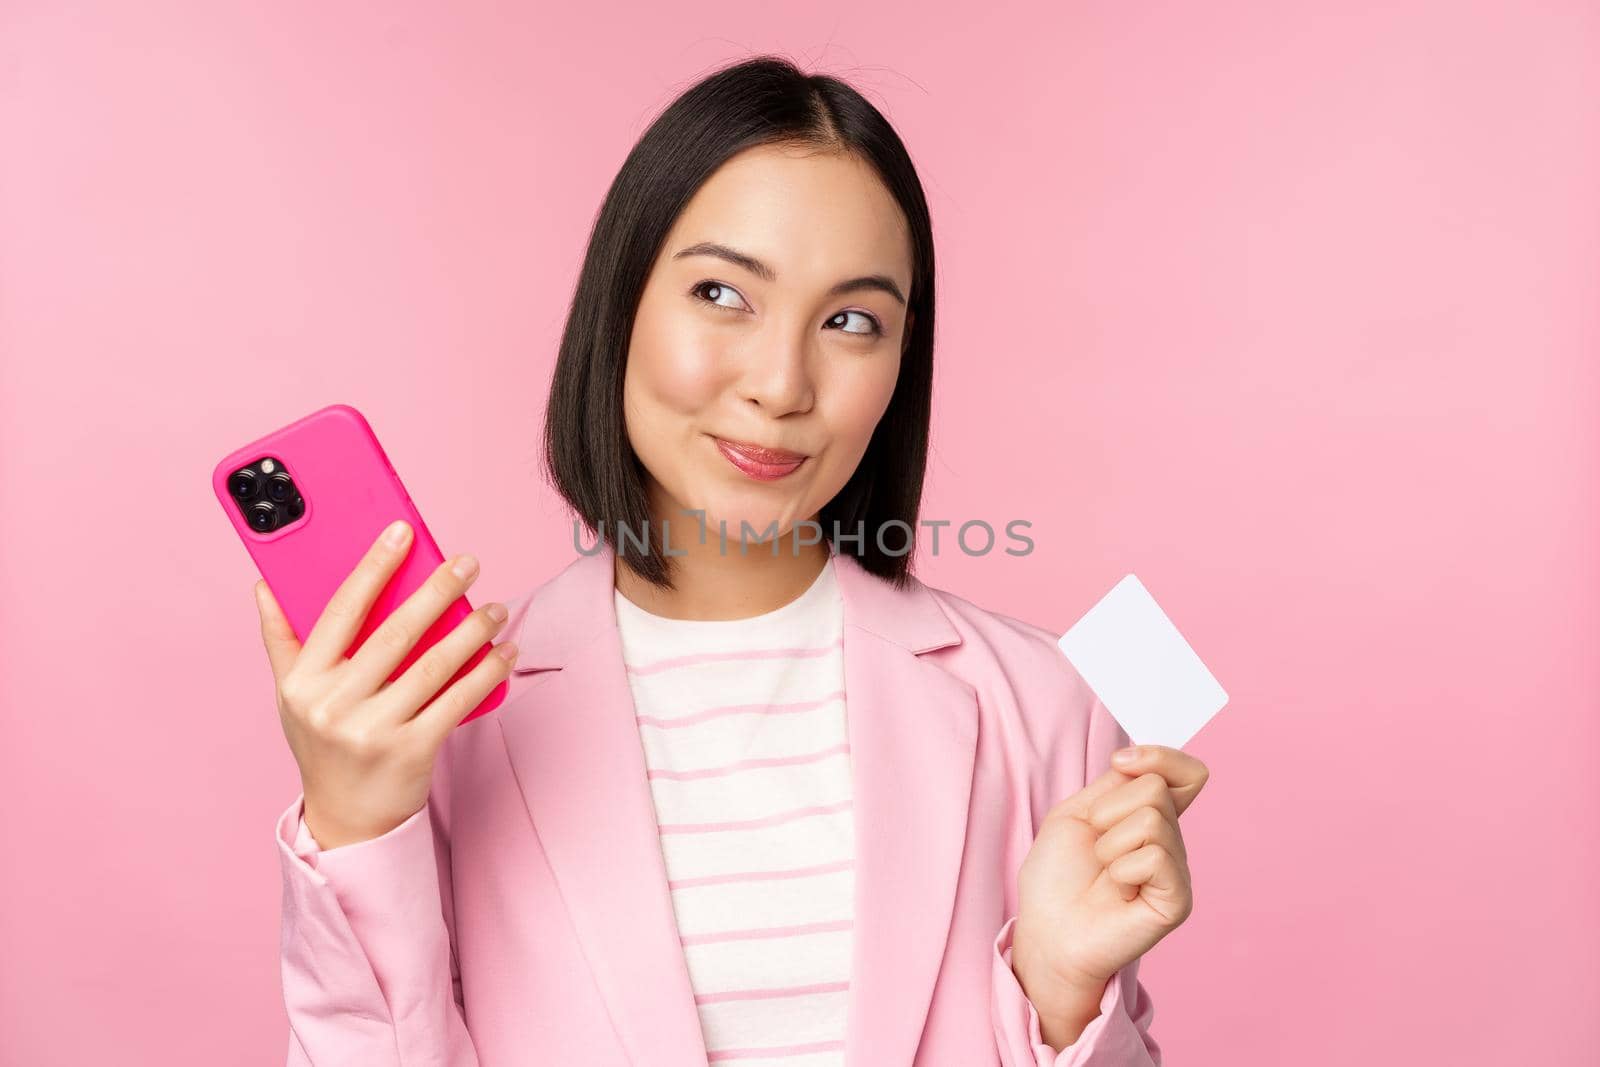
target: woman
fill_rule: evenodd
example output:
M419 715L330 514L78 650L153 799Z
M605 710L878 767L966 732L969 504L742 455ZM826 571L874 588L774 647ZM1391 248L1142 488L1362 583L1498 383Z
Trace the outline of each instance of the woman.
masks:
M470 555L449 561L347 660L342 654L409 543L403 523L353 570L301 648L263 582L256 591L286 732L304 787L277 825L284 889L282 959L292 1064L961 1064L1159 1064L1150 1001L1135 975L1139 956L1189 915L1192 895L1177 818L1205 783L1205 767L1181 751L1143 745L1107 767L1126 738L1056 648L1054 634L925 585L911 575L905 533L916 526L930 416L934 311L933 240L920 184L903 146L883 117L847 85L766 56L722 70L689 89L647 131L622 168L595 223L550 393L545 442L552 481L597 541L543 585L507 605L483 605L393 683L384 684L418 637L477 575ZM509 673L510 696L496 713L456 726ZM475 649L503 632L511 639L440 691Z

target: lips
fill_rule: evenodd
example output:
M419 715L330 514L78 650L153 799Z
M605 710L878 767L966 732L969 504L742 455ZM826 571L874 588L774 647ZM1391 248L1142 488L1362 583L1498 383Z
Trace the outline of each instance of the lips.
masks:
M717 438L719 444L735 451L755 462L772 465L788 465L795 464L807 457L803 454L775 448L767 448L756 445Z
M747 475L764 480L782 477L799 467L807 457L800 453L714 437L717 446L728 460Z

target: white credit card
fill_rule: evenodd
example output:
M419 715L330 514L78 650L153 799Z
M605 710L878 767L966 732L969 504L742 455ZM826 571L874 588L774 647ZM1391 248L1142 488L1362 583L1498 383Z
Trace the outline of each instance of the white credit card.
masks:
M1228 702L1228 695L1136 576L1129 573L1057 641L1062 651L1135 744L1155 744L1179 749Z

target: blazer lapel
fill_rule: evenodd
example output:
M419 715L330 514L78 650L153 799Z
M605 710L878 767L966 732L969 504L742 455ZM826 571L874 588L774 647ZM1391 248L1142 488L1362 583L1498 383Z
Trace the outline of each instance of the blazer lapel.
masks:
M920 654L960 643L960 636L920 580L901 591L866 570L851 556L834 554L845 613L844 642L846 709L852 764L856 845L855 933L845 1061L853 1067L913 1063L948 938L965 835L978 725L977 697L971 688Z
M506 630L519 644L518 672L557 671L496 713L520 790L623 1046L635 1063L704 1065L708 1059L678 934L614 611L614 549L606 543L592 556L581 555L519 606ZM846 708L853 780L856 851L855 919L846 1054L852 1067L913 1061L947 940L963 846L977 732L977 705L974 690L920 655L961 642L959 635L920 580L901 590L867 572L852 556L833 554L843 606Z
M497 712L515 777L614 1026L631 1062L643 1065L705 1065L707 1058L689 976L678 937L643 754L615 622L611 551L577 559L537 592L520 619L518 672L558 669L558 673Z

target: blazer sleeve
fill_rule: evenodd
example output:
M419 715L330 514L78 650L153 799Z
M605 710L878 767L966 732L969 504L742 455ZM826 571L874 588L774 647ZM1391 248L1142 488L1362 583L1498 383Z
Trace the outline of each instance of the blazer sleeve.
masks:
M478 1067L478 1057L465 1024L451 905L447 825L435 800L442 787L437 772L428 804L382 837L321 850L303 820L303 793L278 817L276 834L282 879L280 954L283 990L289 1027L288 1066L437 1064L443 1067Z
M1058 1051L1044 1041L1039 1014L1024 992L1011 966L1011 940L1017 916L1011 916L1000 929L992 952L991 1015L1002 1067L1162 1067L1162 1050L1148 1031L1154 1014L1153 1002L1137 976L1139 960L1133 961L1109 979L1100 1003L1100 1014L1089 1022L1075 1042ZM1126 734L1096 697L1089 715L1084 749L1065 744L1050 745L1042 770L1043 791L1033 793L1037 803L1052 804L1071 795L1110 766L1110 753L1130 743Z

